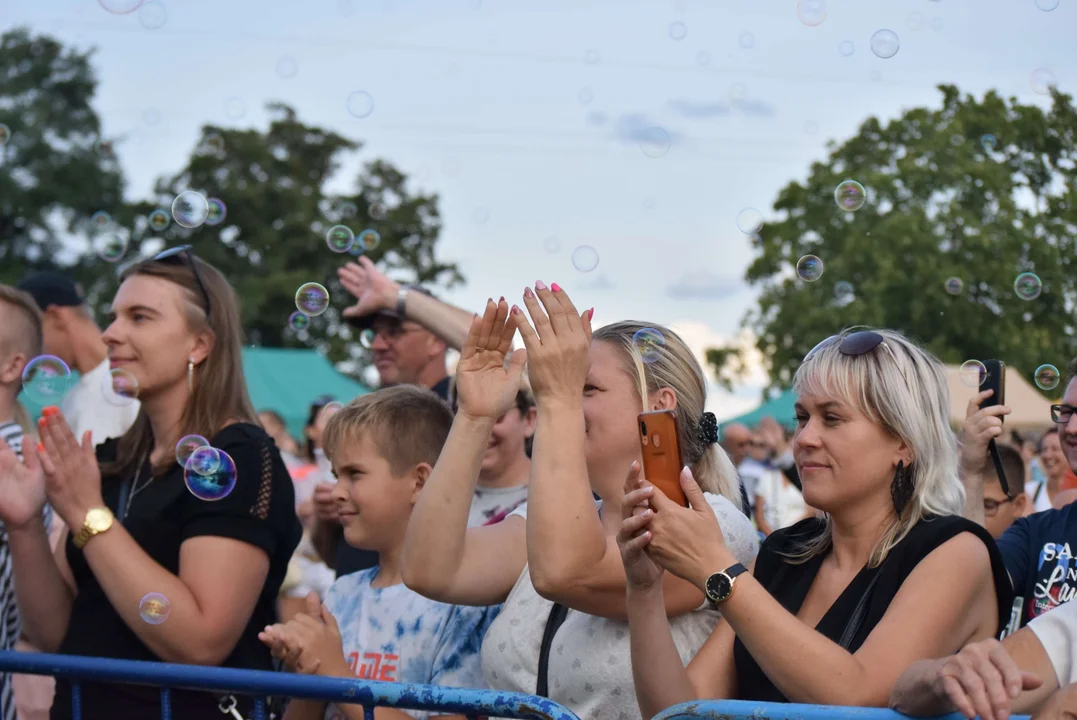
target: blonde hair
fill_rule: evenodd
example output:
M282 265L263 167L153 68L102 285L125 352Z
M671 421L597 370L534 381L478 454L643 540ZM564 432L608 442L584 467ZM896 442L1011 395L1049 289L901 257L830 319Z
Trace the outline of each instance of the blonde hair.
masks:
M958 460L957 440L950 423L950 399L944 366L933 356L894 330L874 330L884 338L879 347L859 356L843 355L839 349L841 340L853 330L847 330L822 342L795 372L793 387L797 396L814 395L837 399L855 408L908 446L912 455L909 468L913 489L912 496L900 517L895 513L869 557L869 566L877 567L917 523L926 517L962 514L966 494L957 474ZM826 514L824 533L805 542L789 557L801 562L828 550L831 544L830 516Z
M358 442L361 437L369 437L374 443L380 456L387 461L394 477L402 477L422 462L434 466L453 424L453 415L447 403L431 390L411 385L398 385L381 389L355 398L330 418L323 432L322 445L330 461L340 449L350 443Z
M12 322L0 324L0 352L5 353L21 350L27 357L27 361L42 354L43 336L43 313L29 293L8 285L0 284L0 302L13 308L16 312Z
M666 388L672 390L677 400L675 410L682 456L702 489L706 492L722 495L739 507L741 502L738 477L732 462L718 443L709 443L701 438L700 425L705 411L706 393L706 378L700 365L691 351L678 335L664 326L633 321L625 321L604 326L594 331L592 340L608 342L620 350L626 370L635 380L643 411L649 411L647 400L650 393ZM649 348L646 362L635 339L637 333L648 330L660 333L664 343Z

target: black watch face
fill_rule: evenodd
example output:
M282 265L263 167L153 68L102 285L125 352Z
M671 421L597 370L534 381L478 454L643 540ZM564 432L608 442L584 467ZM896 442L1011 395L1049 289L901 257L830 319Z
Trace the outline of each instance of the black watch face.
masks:
M720 602L726 599L731 592L732 586L730 578L723 573L716 573L708 578L706 586L708 598L713 602Z

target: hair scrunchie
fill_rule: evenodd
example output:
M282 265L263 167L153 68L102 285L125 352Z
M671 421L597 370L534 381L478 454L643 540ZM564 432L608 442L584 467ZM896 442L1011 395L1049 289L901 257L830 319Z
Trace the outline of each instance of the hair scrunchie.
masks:
M699 440L708 445L717 443L719 441L718 426L716 417L713 413L708 411L703 413L699 428Z

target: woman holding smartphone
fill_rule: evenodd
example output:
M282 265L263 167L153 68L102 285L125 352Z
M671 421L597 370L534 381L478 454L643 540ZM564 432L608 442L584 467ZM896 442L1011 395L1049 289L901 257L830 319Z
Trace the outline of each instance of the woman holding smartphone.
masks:
M457 369L458 412L450 435L409 521L403 560L404 583L421 594L444 602L473 605L505 604L482 644L486 684L497 689L544 694L586 718L640 717L633 695L628 655L624 570L615 541L626 475L638 478L641 447L637 417L641 411L672 410L677 418L683 459L698 475L735 555L748 563L758 549L755 531L740 509L735 470L716 443L717 427L704 411L705 385L702 370L680 338L664 328L651 326L664 344L658 347L636 345L632 337L649 326L623 322L591 333L590 312L579 314L562 288L538 283L523 294L533 327L521 309L490 301L482 318L475 318ZM493 423L511 406L526 361L537 408L528 503L497 525L467 529L468 510ZM717 612L703 607L703 592L670 575L664 610L681 660L690 659L718 620ZM509 353L515 329L520 328L527 349ZM549 656L545 672L539 672L542 656ZM554 613L554 601L570 610ZM564 625L553 633L559 615Z
M648 483L629 483L623 503L623 527L618 537L628 576L628 601L636 695L646 718L676 703L707 698L885 707L896 680L913 661L953 653L969 642L997 636L1009 613L1012 590L993 538L980 526L961 517L965 496L957 475L957 446L949 421L949 393L941 363L895 331L861 331L829 337L809 353L795 375L797 429L792 443L806 503L827 513L777 531L766 539L750 571L734 556L690 472L683 473L682 486L693 507L681 508ZM703 592L724 617L687 668L675 648L664 616L664 595L669 573L685 579Z

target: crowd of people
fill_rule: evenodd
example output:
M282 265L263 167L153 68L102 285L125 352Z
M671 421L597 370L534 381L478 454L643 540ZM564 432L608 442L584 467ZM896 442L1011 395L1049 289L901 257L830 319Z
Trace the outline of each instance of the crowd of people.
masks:
M586 719L648 718L685 700L730 699L894 708L915 716L956 712L996 720L1017 712L1059 719L1077 714L1077 568L1071 552L1077 544L1077 359L1043 437L1005 436L1006 406L974 397L961 430L953 430L944 367L929 352L894 330L847 330L825 339L806 355L794 378L795 430L768 418L754 428L719 425L707 410L705 371L676 332L653 323L620 320L599 326L558 284L535 283L515 302L500 297L476 315L443 302L421 287L397 284L362 257L339 270L341 284L356 298L343 317L367 334L382 388L356 398L320 397L311 404L303 438L293 438L276 409L252 407L242 373L239 301L221 273L183 246L126 268L103 332L77 286L61 275L38 273L0 291L0 639L2 648L521 692L549 697ZM685 505L643 476L639 413L668 410L676 419ZM0 691L4 720L72 717L72 686L65 680L4 676ZM60 358L80 374L64 401L31 420L18 404L26 364L46 353ZM211 500L189 490L175 445L197 434L234 462L234 489ZM154 688L83 682L80 711L87 720L159 716L161 697ZM247 697L177 689L171 715L182 720L253 714ZM271 713L289 720L363 717L359 705L294 700L272 704ZM101 390L118 367L138 379L138 402L106 403ZM378 707L379 720L429 715ZM447 367L448 350L460 351L454 373ZM640 333L662 339L641 348Z

